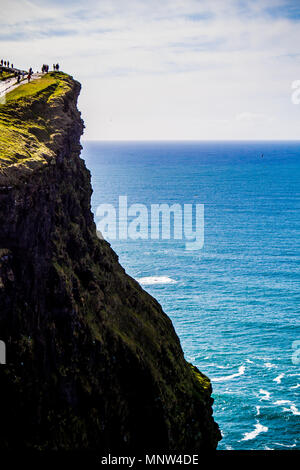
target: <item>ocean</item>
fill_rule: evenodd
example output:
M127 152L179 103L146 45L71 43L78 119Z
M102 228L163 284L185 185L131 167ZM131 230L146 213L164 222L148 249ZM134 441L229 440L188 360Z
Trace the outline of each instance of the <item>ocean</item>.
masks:
M110 240L128 274L138 280L149 293L155 297L172 320L187 359L210 377L213 386L214 416L220 427L223 437L218 449L300 449L300 393L299 256L300 225L299 220L300 142L84 142L82 156L91 172L93 189L92 208L97 223L96 209L99 205L105 203L118 207L119 196L127 196L128 204L143 204L149 208L154 204L204 204L204 247L198 250L187 250L184 239L138 239Z

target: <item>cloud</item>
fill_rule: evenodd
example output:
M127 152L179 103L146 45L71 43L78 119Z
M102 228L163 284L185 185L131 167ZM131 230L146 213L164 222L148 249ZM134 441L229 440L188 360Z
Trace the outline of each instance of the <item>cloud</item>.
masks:
M299 109L290 105L290 83L298 78L299 8L289 0L166 0L101 0L70 1L48 0L2 0L1 5L5 14L0 17L2 49L4 55L22 68L38 68L44 63L60 62L64 69L78 78L84 84L80 102L87 124L87 136L93 138L171 138L259 138L275 136L285 138L298 136ZM113 124L107 124L112 113Z

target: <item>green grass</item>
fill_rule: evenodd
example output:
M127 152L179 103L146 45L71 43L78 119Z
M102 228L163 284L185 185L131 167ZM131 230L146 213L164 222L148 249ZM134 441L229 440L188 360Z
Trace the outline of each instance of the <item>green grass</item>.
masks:
M1 71L0 74L0 81L3 81L10 78L14 77L14 74L10 72L5 71Z
M196 380L196 381L200 386L204 392L206 391L210 391L211 385L210 379L198 370L197 367L193 366L192 364L188 363L188 364L190 367L194 377Z
M6 94L6 103L0 105L0 168L13 164L22 162L29 166L38 163L45 163L45 156L52 154L48 146L53 130L46 107L39 105L49 103L63 95L72 88L72 78L65 74L60 72L52 73L44 74L46 75L29 83L23 84Z
M68 76L62 73L48 73L43 76L28 83L21 85L10 92L6 96L6 102L8 103L15 100L19 100L21 98L29 98L34 96L42 92L50 91L48 99L52 93L56 95L64 90L66 85L65 81Z
M32 96L44 90L48 87L56 84L56 80L52 77L45 76L39 79L33 80L32 82L23 84L19 86L10 92L6 96L6 102L8 103L14 100L27 97Z

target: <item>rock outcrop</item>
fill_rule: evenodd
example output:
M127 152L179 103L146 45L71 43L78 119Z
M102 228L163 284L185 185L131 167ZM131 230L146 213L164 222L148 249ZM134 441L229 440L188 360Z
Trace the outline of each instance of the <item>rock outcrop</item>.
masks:
M90 175L80 155L80 140L84 126L76 105L81 85L65 74L47 74L44 87L36 86L28 91L0 106L0 337L6 343L7 365L0 365L0 417L0 449L92 449L102 452L107 449L125 453L157 450L182 452L215 450L221 434L212 416L211 386L209 379L185 360L179 341L171 322L156 300L144 291L137 282L126 274L109 244L98 239L90 205L91 192Z

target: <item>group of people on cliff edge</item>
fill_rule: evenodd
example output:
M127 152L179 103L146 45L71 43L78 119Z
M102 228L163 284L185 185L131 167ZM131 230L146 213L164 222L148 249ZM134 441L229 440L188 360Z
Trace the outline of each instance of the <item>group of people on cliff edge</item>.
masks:
M45 64L43 64L41 71L42 69L42 73L48 73L49 71L49 65ZM53 71L59 71L59 64L57 63L58 64L53 64Z
M3 68L3 66L5 67L13 69L14 67L14 66L12 63L10 67L10 62L9 60L5 60L1 59L0 63Z

